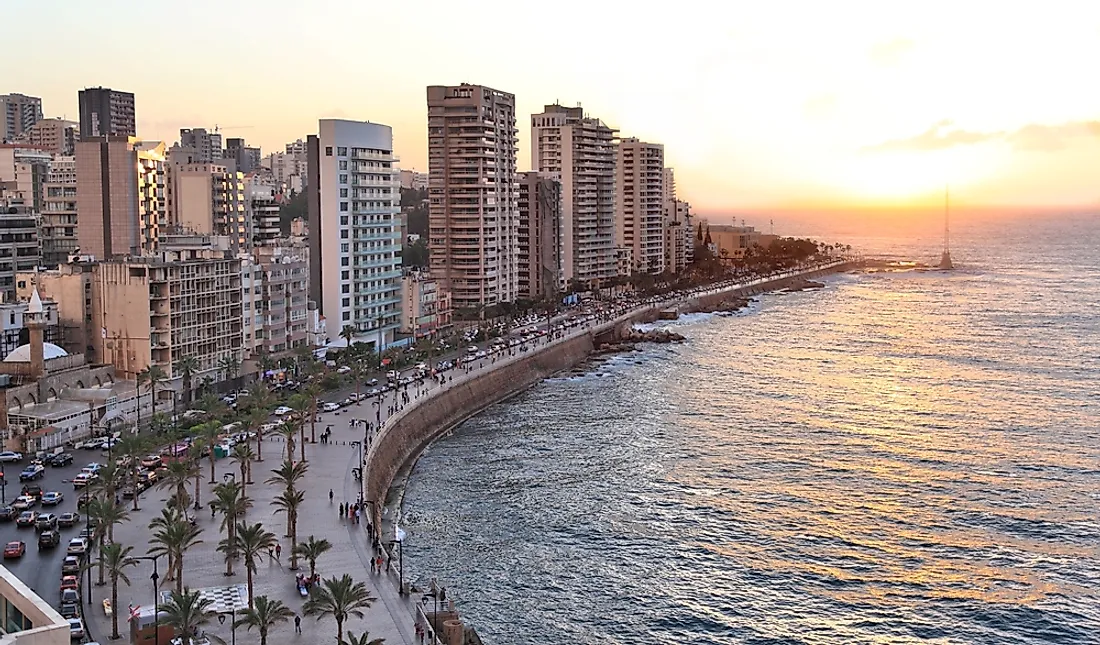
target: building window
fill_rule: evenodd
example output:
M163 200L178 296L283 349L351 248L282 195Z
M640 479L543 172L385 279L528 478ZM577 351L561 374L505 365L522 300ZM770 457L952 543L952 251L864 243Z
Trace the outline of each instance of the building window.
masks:
M349 210L349 206L348 202L340 202L340 211L342 212L346 212Z
M348 189L344 188L340 188L340 197L343 198L347 198L348 196Z
M341 272L341 279L343 280L347 280L351 277L349 275L349 271L346 271L346 270Z
M345 226L349 225L348 224L348 216L341 216L340 219L340 225Z
M347 307L351 306L350 305L350 298L344 297L346 298L342 298L342 306Z
M326 146L326 156L332 157L333 153L333 147L331 146Z
M343 285L342 286L342 293L350 293L350 285L345 284Z
M341 252L346 254L349 250L349 244L347 243L342 243L341 246Z
M337 152L338 156L347 156L347 151L348 151L347 147L339 147Z
M342 184L347 184L348 182L348 177L346 174L343 174L339 175L339 183Z
M350 320L350 312L343 312L342 315L342 320L346 321Z
M346 160L343 160L339 161L339 170L347 171L348 167L348 163Z
M341 239L348 239L349 235L349 231L345 229L340 231L341 237Z
M341 266L349 266L349 259L348 257L345 257L341 258Z

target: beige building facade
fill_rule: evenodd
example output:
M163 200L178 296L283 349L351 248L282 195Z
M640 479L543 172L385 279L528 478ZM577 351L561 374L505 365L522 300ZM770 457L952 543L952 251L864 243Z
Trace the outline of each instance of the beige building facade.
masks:
M519 216L516 190L517 138L514 95L479 85L462 84L458 86L429 86L427 90L429 149L429 239L431 272L450 293L455 307L468 310L517 299L519 278L518 239Z
M77 235L81 253L101 259L139 253L141 236L139 230L138 203L137 152L130 138L123 136L85 138L77 143L75 151L77 190Z
M401 283L402 291L401 326L400 331L418 338L429 336L452 325L452 302L449 294L438 281L429 276L426 272L406 271L402 277Z
M616 240L620 248L626 249L630 256L629 263L630 273L639 272L657 274L665 271L664 196L663 182L664 176L664 145L644 142L636 138L624 138L616 143L617 160L616 167Z
M561 180L563 194L562 229L563 279L566 284L576 281L586 286L596 286L619 275L619 255L617 251L615 216L616 153L614 147L615 130L596 118L586 115L581 107L570 108L555 104L545 106L544 112L531 116L532 166L535 170L552 174Z
M51 604L36 594L13 573L4 566L0 567L0 645L70 645L71 641L68 623Z
M170 220L175 230L203 235L211 235L229 238L233 249L242 250L251 247L251 227L246 214L245 182L243 174L218 163L198 163L180 160L177 148L169 152L167 190L167 205Z

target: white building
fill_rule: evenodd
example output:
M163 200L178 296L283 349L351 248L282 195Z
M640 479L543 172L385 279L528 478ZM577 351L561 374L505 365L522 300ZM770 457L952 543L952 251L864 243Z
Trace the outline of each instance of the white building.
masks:
M637 272L659 274L665 270L664 195L663 183L664 171L664 150L661 144L646 143L635 138L623 138L616 145L617 154L616 205L616 240L619 247L626 250L629 258L629 273Z
M387 125L336 119L324 119L319 122L319 134L308 137L309 170L307 188L310 252L310 296L318 305L330 335L336 337L345 326L351 326L363 335L362 341L375 346L380 336L383 348L391 343L400 323L401 234L399 186L393 151L392 129Z
M51 604L36 594L14 574L4 566L0 566L0 629L0 645L70 645L70 629L68 623Z

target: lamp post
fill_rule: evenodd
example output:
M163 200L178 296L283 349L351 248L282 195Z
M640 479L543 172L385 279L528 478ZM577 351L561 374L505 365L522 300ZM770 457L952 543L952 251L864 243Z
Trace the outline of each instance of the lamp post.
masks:
M154 645L159 645L159 579L158 560L165 554L160 554L153 556L138 556L134 559L143 560L151 560L153 563L153 572L150 578L153 582L154 596Z
M351 442L351 445L358 446L359 458L359 464L362 465L363 461L363 442L356 440Z
M231 645L235 645L235 634L236 626L235 615L236 611L234 606L228 613L219 613L218 618L219 624L224 625L227 615L232 619L231 628Z

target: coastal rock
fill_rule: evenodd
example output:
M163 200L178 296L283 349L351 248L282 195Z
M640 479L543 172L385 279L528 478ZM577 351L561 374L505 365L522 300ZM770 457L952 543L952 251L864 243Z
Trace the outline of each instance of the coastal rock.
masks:
M807 290L822 289L827 285L823 283L802 278L799 278L792 281L792 283L782 291L787 292L795 292Z

